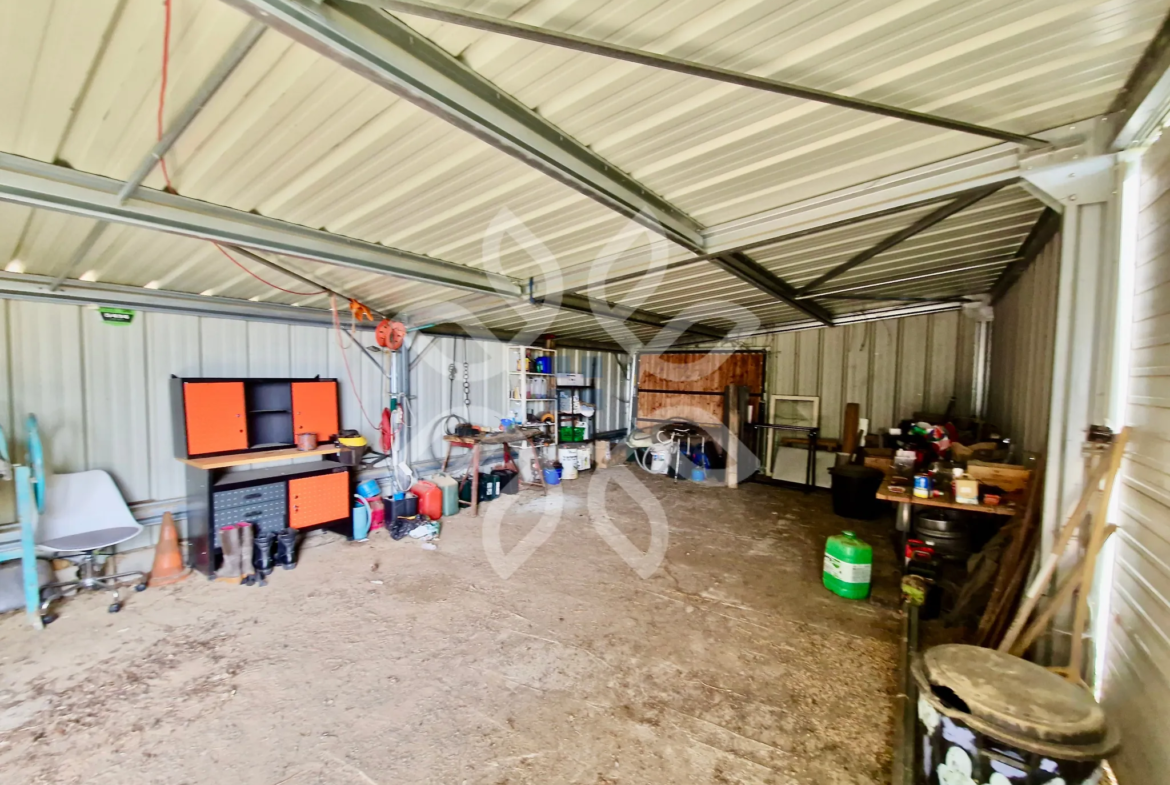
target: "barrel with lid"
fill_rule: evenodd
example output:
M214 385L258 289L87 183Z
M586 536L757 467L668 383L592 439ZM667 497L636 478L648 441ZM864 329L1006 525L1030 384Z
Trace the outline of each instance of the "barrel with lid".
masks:
M1119 736L1089 692L1043 667L992 649L956 644L932 647L911 667L918 691L918 726L915 782L921 785L1096 785L1101 775L1101 762L1119 748Z
M856 537L853 531L845 531L838 535L830 536L827 540L824 557L823 572L823 583L826 588L843 597L850 599L864 599L869 595L872 566L872 547Z

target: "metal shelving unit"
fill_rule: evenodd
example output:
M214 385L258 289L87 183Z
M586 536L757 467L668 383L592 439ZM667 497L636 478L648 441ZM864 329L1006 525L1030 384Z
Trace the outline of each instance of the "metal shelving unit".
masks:
M555 415L552 423L540 423L548 431L552 444L556 445L559 434L557 412L557 405L555 364L556 350L535 348L529 346L509 345L506 352L507 388L507 404L505 408L513 419L520 419L519 424L531 424L529 418L539 418L542 414L549 413ZM548 358L548 372L539 372L531 370L541 358Z

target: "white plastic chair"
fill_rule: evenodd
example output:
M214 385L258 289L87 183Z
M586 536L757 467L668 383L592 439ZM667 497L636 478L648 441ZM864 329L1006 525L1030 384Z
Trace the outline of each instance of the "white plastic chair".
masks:
M136 590L140 591L146 588L144 572L137 571L108 575L97 575L95 552L129 540L142 532L143 526L136 521L109 474L101 469L76 473L52 475L46 481L45 511L40 515L37 537L37 547L78 564L79 574L76 580L51 583L45 587L43 596L51 596L69 589L110 591L115 598L108 611L116 612L122 608L116 584L137 576Z

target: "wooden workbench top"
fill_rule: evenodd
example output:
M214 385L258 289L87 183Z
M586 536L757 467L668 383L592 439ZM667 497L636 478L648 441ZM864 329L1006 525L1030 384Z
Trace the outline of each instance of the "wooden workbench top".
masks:
M336 454L342 450L338 445L323 445L313 450L303 451L295 448L245 453L239 453L201 458L179 459L188 465L200 469L207 470L264 463L275 461Z
M467 436L445 435L443 441L455 444L497 444L521 442L543 434L543 428L522 428L514 432L496 431L487 432L474 436Z
M914 496L912 487L907 489L906 493L897 493L891 492L889 486L891 475L887 475L876 493L876 498L897 503L908 503L917 505L1009 516L1016 514L1016 505L1011 501L1007 501L1003 504L996 506L991 506L980 504L961 504L954 501L949 491L942 497L921 498Z

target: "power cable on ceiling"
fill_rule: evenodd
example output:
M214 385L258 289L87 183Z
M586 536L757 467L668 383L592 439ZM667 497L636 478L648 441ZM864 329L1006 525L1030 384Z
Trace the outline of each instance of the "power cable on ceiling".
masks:
M172 0L164 0L164 18L161 75L156 121L156 140L161 142L164 132L164 120L166 99L169 77L170 44L172 24ZM274 289L295 296L315 296L331 291L326 289L308 293L289 290L272 283L248 269L216 242L211 243L236 266L258 281ZM159 157L160 168L168 190L173 193L178 193L170 178L164 154Z
M161 142L163 137L164 121L165 99L168 84L170 39L172 18L172 0L164 0L164 21L161 75L156 124L156 141ZM169 191L175 191L169 175L164 155L158 156L162 173Z
M250 270L237 260L221 246L217 243L211 243L226 257L234 264L246 273L254 278L270 287L289 294L299 296L313 296L326 293L326 289L322 289L315 292L299 292L283 288L266 280Z

